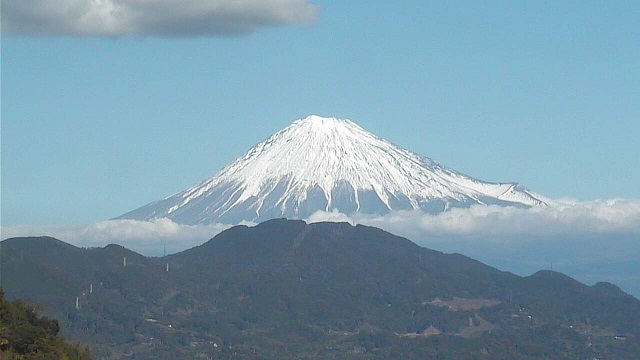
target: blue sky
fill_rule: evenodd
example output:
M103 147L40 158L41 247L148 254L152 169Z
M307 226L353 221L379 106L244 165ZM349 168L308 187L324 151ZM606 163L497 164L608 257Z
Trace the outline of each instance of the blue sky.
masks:
M182 226L163 218L152 222L104 221L179 191L211 175L273 133L310 114L348 118L380 137L484 181L516 181L547 197L581 199L556 207L523 209L491 207L461 208L433 216L416 212L374 217L319 212L307 221L336 220L373 225L407 237L421 245L448 252L461 252L502 269L525 275L554 264L554 268L589 284L605 279L640 297L640 130L640 1L459 1L412 1L194 0L167 2L60 0L4 0L2 6L1 237L47 234L79 246L101 246L115 242L145 254L160 255L165 245L173 253L200 244L230 225Z
M353 2L313 1L318 11L301 25L259 26L239 34L175 33L138 33L106 36L42 31L35 36L22 29L2 36L2 227L23 224L50 225L87 224L105 220L181 190L213 174L255 144L299 118L312 114L349 118L379 136L473 176L487 181L515 181L552 198L569 197L585 200L640 197L640 3L635 1L465 2ZM3 4L3 27L7 11L8 1Z

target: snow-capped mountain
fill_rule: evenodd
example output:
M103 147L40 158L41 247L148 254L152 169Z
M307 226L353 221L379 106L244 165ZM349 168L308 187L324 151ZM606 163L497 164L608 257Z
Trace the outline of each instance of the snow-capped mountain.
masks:
M185 190L122 215L119 219L133 219L144 220L166 217L183 224L203 224L217 222L233 224L244 220L258 222L273 218L306 218L319 210L347 213L383 214L393 210L420 210L430 213L438 213L454 207L468 207L474 204L493 204L526 207L546 205L546 199L516 183L490 183L467 176L427 158L401 148L368 132L353 122L345 119L326 118L313 115L296 121L258 145L211 177Z

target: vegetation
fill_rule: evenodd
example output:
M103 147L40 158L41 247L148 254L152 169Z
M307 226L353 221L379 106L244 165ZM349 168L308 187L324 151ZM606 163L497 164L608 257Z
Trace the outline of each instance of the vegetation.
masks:
M307 224L299 221L273 220L251 228L241 226L230 229L201 246L164 258L147 258L119 246L83 250L50 238L11 239L3 242L3 281L10 296L26 298L44 305L48 314L59 318L67 336L91 344L96 358L113 359L239 358L270 359L387 359L391 358L480 359L572 359L599 358L636 359L640 351L640 302L609 283L587 286L557 272L543 271L525 278L500 271L463 256L424 249L411 242L374 228L344 224Z
M58 336L59 328L58 322L45 316L39 316L33 308L19 300L14 302L5 301L3 292L0 288L0 358L4 360L21 359L36 359L82 360L92 358L90 352L87 348L67 343Z

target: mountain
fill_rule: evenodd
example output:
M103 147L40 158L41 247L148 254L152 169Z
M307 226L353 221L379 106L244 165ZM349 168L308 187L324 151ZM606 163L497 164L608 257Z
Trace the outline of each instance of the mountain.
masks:
M495 204L521 207L544 206L548 200L516 183L491 183L472 178L427 158L398 147L368 132L349 120L319 117L314 115L294 122L258 145L213 176L185 190L122 215L118 219L150 220L156 218L167 217L178 223L197 224L217 222L235 224L244 220L258 222L274 218L306 218L318 210L337 211L344 213L384 214L392 210L420 210L430 213L438 213L453 207L468 207L475 204Z
M291 220L271 220L254 227L235 226L200 246L163 258L148 258L112 244L104 248L80 249L51 238L14 238L2 242L2 284L9 299L19 297L42 304L42 310L60 320L60 327L68 337L93 345L97 358L168 359L182 358L339 359L439 358L444 359L636 359L640 349L640 301L605 282L589 287L555 271L542 271L525 278L498 270L458 254L447 254L422 248L408 240L372 227L342 223L308 223Z

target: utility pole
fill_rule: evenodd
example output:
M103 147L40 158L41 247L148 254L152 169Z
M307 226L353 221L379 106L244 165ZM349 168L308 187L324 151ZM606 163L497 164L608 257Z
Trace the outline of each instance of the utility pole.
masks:
M2 287L2 251L1 247L2 242L0 240L0 290Z

